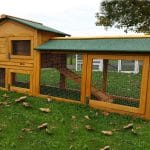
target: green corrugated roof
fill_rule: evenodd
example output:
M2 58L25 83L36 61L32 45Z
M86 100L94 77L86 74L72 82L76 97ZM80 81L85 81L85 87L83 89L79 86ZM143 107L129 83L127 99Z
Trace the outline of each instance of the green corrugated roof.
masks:
M119 52L150 52L150 37L148 38L108 38L90 39L66 39L52 39L34 49L39 50L43 50L54 51L52 50L59 51L65 51L63 50L70 51L103 51L108 52L106 51Z
M70 35L63 32L57 30L46 26L41 23L36 22L24 19L11 16L6 15L2 15L2 18L0 18L0 22L4 20L5 19L9 19L20 23L26 25L35 29L44 31L51 32L63 35Z

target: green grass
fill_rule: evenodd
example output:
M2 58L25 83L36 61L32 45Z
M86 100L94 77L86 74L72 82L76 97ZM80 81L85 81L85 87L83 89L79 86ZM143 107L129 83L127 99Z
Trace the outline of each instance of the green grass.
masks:
M62 89L54 87L45 86L41 86L41 93L44 95L48 95L56 97L60 97L68 99L80 101L80 95L81 97L80 92L81 91L77 91L66 89Z
M108 77L107 88L107 92L110 94L116 95L129 97L133 98L137 98L137 100L140 96L140 92L141 82L142 75L141 73L137 74L133 74L113 72L108 72ZM93 72L92 75L92 81L93 85L95 85L98 89L102 88L102 72Z
M10 106L0 105L0 149L3 150L67 150L98 150L106 145L110 146L111 150L150 150L150 121L146 121L127 116L123 116L116 114L111 114L107 116L104 116L101 111L89 108L88 106L84 106L76 104L63 103L53 101L48 103L45 99L34 97L29 97L25 100L32 105L32 108L27 108L23 107L20 103L16 103L15 99L23 95L21 94L8 92L9 98L5 99L2 95L6 92L0 90L0 102L5 101L10 102ZM48 123L49 134L42 130L37 129L37 126L44 122ZM124 125L126 125L129 123L133 123L135 131L138 132L136 136L130 129L128 130L122 129ZM101 133L102 130L114 130L119 128L119 130L114 131L112 136L106 136ZM39 111L39 107L47 107L51 109L51 112L46 114ZM30 128L34 130L30 133L31 132L22 132L21 129L24 128ZM95 130L89 131L85 129L85 125L89 125ZM92 120L88 120L83 117L87 114ZM72 119L73 114L77 119Z
M66 89L63 89L59 88L60 76L60 75L59 71L53 68L49 68L51 69L42 69L41 80L41 86L40 90L42 94L47 95L49 95L57 97L65 98L74 100L78 100L79 102L80 98L80 84L78 83L76 83L70 79L67 78L66 81ZM76 72L77 74L81 74L81 72Z
M55 87L53 86L57 87L59 86L60 78L60 74L58 70L53 68L48 68L50 69L42 69L41 72L41 85L49 85ZM66 83L66 87L70 89L78 89L79 91L80 87L80 84L76 83L70 79L67 78ZM81 75L80 74L82 73L78 71L74 73Z

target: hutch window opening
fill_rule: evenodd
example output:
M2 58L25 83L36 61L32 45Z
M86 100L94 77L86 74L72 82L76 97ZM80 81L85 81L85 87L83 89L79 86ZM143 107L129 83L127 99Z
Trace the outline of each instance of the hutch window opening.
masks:
M13 86L22 88L26 88L29 89L30 87L30 75L29 74L17 73L11 73L12 85Z
M31 41L29 40L12 40L12 55L19 55L30 56L31 54Z
M5 68L0 68L0 87L5 88Z

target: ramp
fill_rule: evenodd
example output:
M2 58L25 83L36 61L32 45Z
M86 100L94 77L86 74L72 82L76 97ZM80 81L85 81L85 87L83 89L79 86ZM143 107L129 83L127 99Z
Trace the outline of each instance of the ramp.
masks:
M57 68L58 71L66 77L72 80L77 83L81 83L81 77L80 76L69 69L67 68ZM92 86L91 89L92 95L93 95L99 100L108 102L112 102L112 99L107 95L103 92L96 88L97 87Z

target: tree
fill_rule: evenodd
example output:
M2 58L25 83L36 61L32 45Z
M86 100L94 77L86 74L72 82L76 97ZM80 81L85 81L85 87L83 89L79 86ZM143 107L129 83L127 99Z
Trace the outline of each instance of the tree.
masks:
M125 32L132 31L139 33L150 33L150 0L106 0L101 3L99 12L97 13L96 14L97 21L96 24L98 26L103 26L107 28L110 27L123 28Z

